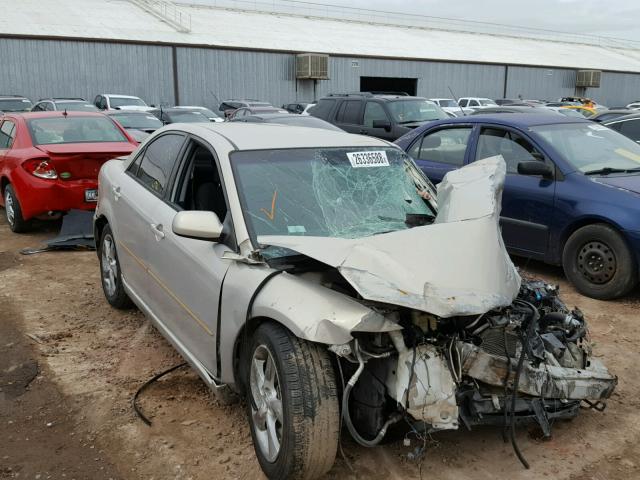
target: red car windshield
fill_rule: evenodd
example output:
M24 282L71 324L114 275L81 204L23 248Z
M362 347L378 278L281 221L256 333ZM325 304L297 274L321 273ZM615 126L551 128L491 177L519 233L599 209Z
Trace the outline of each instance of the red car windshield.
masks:
M30 119L27 122L34 145L51 144L119 142L128 142L128 140L112 120L105 117L64 117Z

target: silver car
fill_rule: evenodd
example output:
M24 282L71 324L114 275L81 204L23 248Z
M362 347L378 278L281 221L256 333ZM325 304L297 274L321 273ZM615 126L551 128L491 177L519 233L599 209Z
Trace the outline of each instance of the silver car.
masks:
M268 478L318 478L334 464L341 424L361 445L375 446L386 436L408 428L419 437L434 431L487 424L509 427L515 448L515 426L527 421L537 422L547 436L555 419L575 417L583 400L600 410L618 382L591 353L583 314L566 307L559 298L557 288L540 281L522 279L504 249L498 224L505 165L501 157L485 159L449 173L436 191L404 151L382 140L334 131L269 124L172 124L153 133L128 160L110 160L101 168L95 228L103 289L108 302L118 309L137 305L223 401L244 395L257 458Z

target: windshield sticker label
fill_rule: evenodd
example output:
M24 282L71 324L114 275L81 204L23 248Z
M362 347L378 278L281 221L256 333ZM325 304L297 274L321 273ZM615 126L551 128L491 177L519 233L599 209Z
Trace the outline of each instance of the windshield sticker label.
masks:
M306 228L303 226L288 226L288 233L293 234L302 234L306 233Z
M363 152L347 152L347 155L352 167L356 168L367 167L374 167L389 166L388 158L385 151L367 151Z
M602 125L596 124L592 125L588 125L588 129L589 128L592 130L597 131L608 130L608 127Z

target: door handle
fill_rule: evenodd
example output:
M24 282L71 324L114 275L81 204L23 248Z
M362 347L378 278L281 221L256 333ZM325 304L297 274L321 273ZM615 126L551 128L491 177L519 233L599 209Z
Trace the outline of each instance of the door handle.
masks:
M156 239L156 241L158 241L162 240L165 236L165 234L163 230L163 225L161 224L150 224L150 226L153 232Z
M122 194L121 192L121 188L118 186L112 186L111 188L114 198L116 201L120 198Z

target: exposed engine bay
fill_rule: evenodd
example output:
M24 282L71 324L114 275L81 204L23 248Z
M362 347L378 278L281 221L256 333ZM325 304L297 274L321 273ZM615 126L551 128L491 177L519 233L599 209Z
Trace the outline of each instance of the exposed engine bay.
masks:
M558 298L558 288L541 281L523 280L519 293L512 305L475 316L443 319L427 313L408 310L396 311L403 330L383 333L356 333L351 343L329 347L338 355L345 384L343 399L343 414L346 425L355 440L366 446L373 446L383 439L391 425L404 420L413 429L425 433L462 427L469 429L476 425L496 425L513 430L517 424L536 421L544 436L550 436L553 420L576 417L582 405L601 410L617 384L617 378L609 373L599 360L592 357L586 322L580 309L571 310Z

